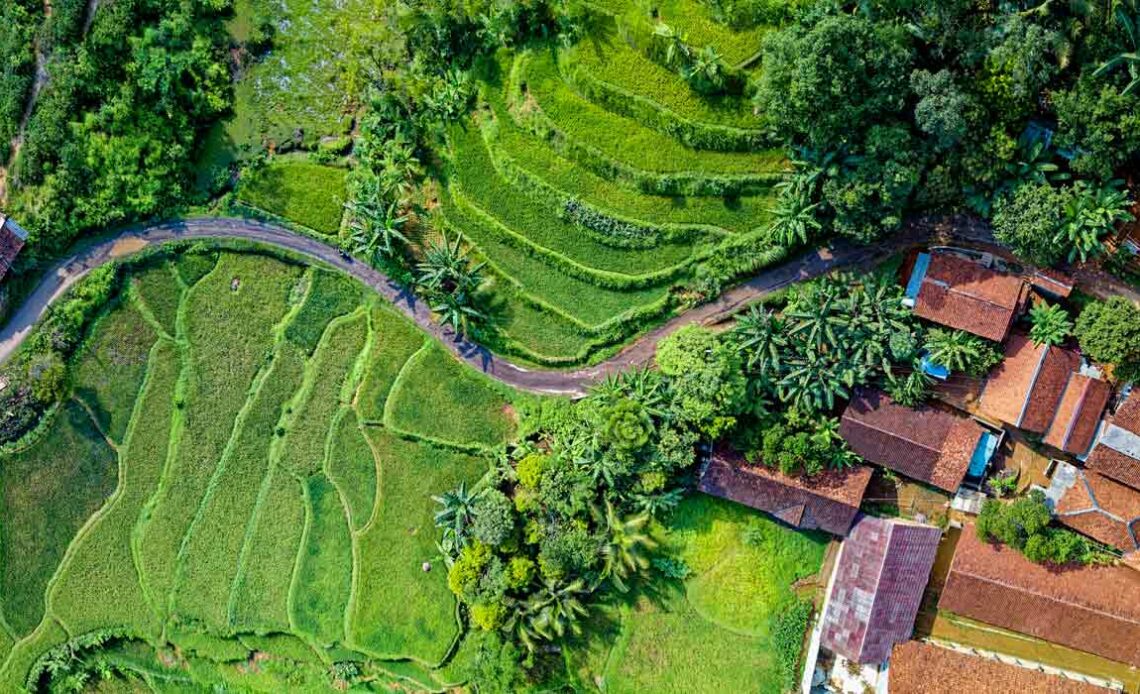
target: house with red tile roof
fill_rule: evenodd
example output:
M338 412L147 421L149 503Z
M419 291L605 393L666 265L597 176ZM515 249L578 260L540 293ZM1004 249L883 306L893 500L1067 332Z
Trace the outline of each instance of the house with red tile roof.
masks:
M984 416L1036 434L1042 434L1046 443L1066 452L1080 456L1087 452L1093 443L1101 416L1112 391L1106 382L1092 374L1083 372L1081 356L1076 350L1050 345L1035 345L1026 334L1016 333L1010 337L1005 346L1004 360L989 374L979 401L979 411Z
M842 546L822 624L821 645L833 653L860 664L878 664L888 660L892 647L911 638L915 620L934 561L942 534L937 527L860 515Z
M1095 444L1085 461L1087 468L1134 489L1140 489L1140 395L1132 395L1119 404L1113 414L1105 417L1100 427Z
M1029 286L1021 278L994 270L957 254L949 252L933 251L919 255L907 285L907 298L913 302L915 314L922 318L954 329L963 330L1000 343L1007 337L1013 324L1026 308L1029 297Z
M0 211L0 280L6 275L25 244L28 237L28 233L15 222Z
M1121 566L1080 566L1059 568L1032 563L1015 549L979 540L973 524L963 528L938 606L940 610L1124 663L1140 667L1140 572Z
M739 503L768 513L792 527L810 530L821 530L840 536L847 535L856 516L873 471L868 466L857 466L843 470L829 470L814 476L789 476L772 467L761 464L750 464L738 452L723 444L716 449L710 459L702 468L698 487L702 492Z
M1108 694L1105 688L1058 674L1051 674L1025 666L1006 663L991 657L968 653L935 643L910 641L894 647L890 660L887 691L893 694L1006 694L1013 692L1020 694Z
M1060 523L1095 540L1127 552L1140 549L1140 492L1091 470L1083 470L1062 461L1057 461L1046 496L1052 501L1054 514Z
M976 421L944 409L928 405L912 408L899 405L883 392L870 388L856 391L841 418L840 433L852 450L869 462L883 466L907 477L927 483L952 493L957 491L966 475L973 456L983 442L986 430Z

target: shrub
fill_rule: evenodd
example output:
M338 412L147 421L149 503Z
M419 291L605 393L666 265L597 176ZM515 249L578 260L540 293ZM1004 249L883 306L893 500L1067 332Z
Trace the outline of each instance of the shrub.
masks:
M1095 360L1115 365L1118 369L1117 376L1124 380L1129 380L1140 374L1140 309L1123 297L1114 296L1104 301L1095 301L1084 308L1076 321L1074 332L1083 351Z
M474 509L475 518L472 527L472 533L476 540L489 546L497 546L507 541L514 530L514 508L512 503L503 493L496 489L491 489L480 495Z
M537 453L531 453L518 462L516 470L520 484L527 488L534 489L538 487L540 480L548 459L547 456Z

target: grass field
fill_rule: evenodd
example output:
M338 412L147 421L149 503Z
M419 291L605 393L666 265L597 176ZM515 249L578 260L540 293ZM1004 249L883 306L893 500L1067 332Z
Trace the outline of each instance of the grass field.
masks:
M462 632L437 549L431 496L463 480L474 485L489 469L490 459L478 451L513 437L512 403L519 397L462 366L409 322L353 282L324 270L306 269L261 256L223 252L217 257L196 254L140 270L130 278L121 299L98 321L78 360L75 397L63 404L45 435L29 448L0 458L0 692L21 684L38 657L76 635L104 629L121 630L139 640L105 652L131 676L97 691L132 691L141 681L165 691L196 691L217 686L265 691L337 691L327 667L333 660L357 660L376 682L434 690L456 680L438 668ZM96 424L103 410L120 439L105 439ZM247 667L254 649L268 653L255 670ZM421 569L425 560L439 566L428 574Z
M339 229L346 199L346 182L347 170L294 159L283 159L269 163L265 167L248 172L239 185L238 197L241 202L302 225L323 234L335 235Z
M826 540L822 537L790 530L747 508L710 497L696 496L681 503L663 540L686 564L693 574L685 581L663 586L659 592L639 596L610 610L608 617L616 623L612 638L593 646L582 667L582 677L605 681L605 692L715 692L738 691L769 692L788 691L794 678L783 664L799 657L799 642L793 652L785 653L772 641L773 628L798 597L791 587L797 580L815 574L821 567Z

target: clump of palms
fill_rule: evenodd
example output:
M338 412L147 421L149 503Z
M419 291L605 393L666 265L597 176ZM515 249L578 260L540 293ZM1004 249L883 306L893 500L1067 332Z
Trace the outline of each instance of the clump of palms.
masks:
M476 294L484 279L482 271L485 263L472 263L462 242L462 237L458 235L452 243L444 235L440 240L430 243L418 267L419 273L417 280L428 300L431 309L439 315L442 322L448 325L458 334L467 334L474 325L486 319L478 307Z
M352 252L361 256L372 264L379 264L382 260L394 257L398 250L398 243L408 243L402 229L408 220L408 214L402 214L398 203L386 200L380 180L373 175L365 175L357 185L353 200L346 204L350 218Z
M1073 324L1068 314L1061 305L1042 302L1031 309L1029 317L1031 323L1030 338L1035 345L1060 345L1072 332Z
M916 407L924 402L929 396L933 379L922 370L920 364L914 363L906 374L889 373L886 378L885 389L888 395L897 403L907 407Z
M589 593L588 585L581 578L567 583L545 577L540 588L519 604L507 623L507 629L513 631L518 641L531 652L535 651L540 641L552 641L569 633L577 635L582 632L581 621L589 612L582 598Z
M621 592L628 591L628 580L634 575L649 568L650 562L647 552L657 547L657 543L646 530L651 518L650 514L646 513L623 517L616 513L612 505L607 500L605 514L606 537L602 548L603 566L601 577L608 578L615 588Z
M823 227L816 215L821 203L813 202L808 191L793 178L779 183L780 191L776 206L769 210L772 214L773 220L769 228L769 235L775 243L787 247L808 243L810 238Z
M1127 193L1120 188L1120 181L1115 181L1103 186L1094 186L1082 181L1073 187L1065 204L1062 223L1054 237L1054 243L1069 248L1068 257L1069 263L1078 259L1083 263L1090 257L1097 255L1103 251L1103 238L1113 231L1117 223L1132 221L1134 217L1129 211L1131 201Z
M440 546L445 556L452 557L463 547L467 545L470 539L470 530L474 519L476 503L482 493L468 490L465 482L460 482L457 488L436 496L432 496L433 500L442 507L434 515L435 525L443 530L443 538Z
M974 377L981 377L1000 360L1001 356L992 343L982 338L963 331L935 328L928 332L923 348L931 362L955 372L962 372Z

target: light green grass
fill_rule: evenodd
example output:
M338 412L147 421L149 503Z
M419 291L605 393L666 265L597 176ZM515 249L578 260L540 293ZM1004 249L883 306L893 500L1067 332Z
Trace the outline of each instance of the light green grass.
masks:
M214 252L206 252L204 253L185 253L180 256L175 264L176 272L184 284L191 287L211 272L217 264L218 254Z
M248 634L240 636L241 642L251 650L259 651L300 662L310 662L318 664L322 662L316 651L301 639L290 634L279 633L262 635Z
M163 330L170 336L175 335L178 306L182 295L181 288L176 280L170 264L164 262L157 266L148 268L131 276L131 283L138 298Z
M7 660L0 669L0 684L13 694L26 691L23 686L27 675L41 655L53 648L66 642L70 637L56 619L48 619L43 622L29 639L17 644L9 655Z
M353 548L347 513L336 488L323 473L308 478L306 498L308 505L304 537L290 597L290 611L298 630L309 635L322 645L332 645L344 641L345 612L350 596L353 571Z
M285 337L310 353L315 349L325 329L335 317L349 313L360 304L362 297L360 286L354 281L341 273L313 267L309 274L309 287L303 304L299 312L286 328Z
M152 349L146 383L135 408L133 421L121 453L120 483L114 499L107 512L90 528L57 581L51 596L52 607L72 633L83 633L110 625L128 626L135 633L154 636L158 628L157 620L145 596L136 567L132 537L136 523L147 501L156 490L166 461L173 414L173 394L181 368L176 349L170 341L162 340Z
M510 438L514 430L508 394L501 386L461 363L449 352L438 344L430 343L408 361L390 397L386 410L386 423L395 429L427 438L463 445L495 446Z
M239 200L252 206L324 234L333 235L338 232L346 200L346 182L347 170L298 160L278 160L246 175L242 180L238 190Z
M73 373L75 394L91 411L100 428L115 442L122 442L132 410L146 371L149 352L158 336L135 307L128 305L119 310L114 310L99 319L90 335L76 357L76 367Z
M599 209L652 224L704 224L738 233L752 230L767 223L773 203L767 196L748 196L731 200L705 196L696 197L648 195L622 187L561 156L547 144L520 128L508 113L501 84L490 84L483 90L494 116L494 128L485 126L484 133L490 143L492 155L498 157L500 166L514 164L530 175L538 178L567 196L576 198Z
M702 495L685 500L675 513L663 544L688 564L694 574L681 585L674 584L652 598L644 597L620 610L621 628L603 667L607 692L668 692L783 691L791 684L768 634L781 611L797 599L791 586L799 579L820 571L826 538L789 529L745 507ZM754 546L744 542L745 533L748 528L759 539Z
M285 407L301 386L304 369L304 355L289 342L280 346L272 364L241 421L239 430L225 453L182 550L179 568L180 578L174 596L174 616L178 619L196 621L215 631L224 633L230 629L228 603L247 529L263 480L268 473L271 451L279 445L277 428Z
M569 364L585 360L598 341L589 335L578 325L564 317L536 307L512 290L509 281L495 277L495 285L505 287L501 293L489 292L488 302L492 307L490 311L495 316L495 326L516 346L525 350L525 358L550 361L556 364L560 361Z
M426 337L418 328L402 315L384 305L371 310L372 338L373 344L370 350L366 372L357 396L357 408L364 421L379 422L383 419L384 407L391 387L406 361L424 345Z
M555 55L550 51L537 51L521 57L521 75L525 79L528 95L557 128L571 140L587 144L615 160L644 171L663 173L693 172L702 174L749 175L773 174L783 170L785 163L784 155L776 150L751 153L700 151L691 149L669 137L609 111L581 98L561 79ZM516 106L525 110L528 106L524 103Z
M608 22L563 53L562 58L566 68L583 70L585 78L598 81L622 91L641 97L678 116L701 124L718 125L755 131L761 124L747 99L731 96L704 96L695 91L675 72L652 61L628 45Z
M185 337L189 344L189 375L182 409L184 420L179 446L164 475L163 484L142 535L142 567L155 595L167 597L174 586L175 571L182 544L248 396L255 375L264 366L273 344L276 324L286 314L290 293L300 275L298 268L259 256L224 254L213 271L194 286L184 304ZM236 277L240 285L237 291L230 289Z
M490 213L500 222L536 246L558 254L586 269L601 270L628 276L637 276L665 270L686 262L693 255L695 243L664 243L653 249L630 249L608 246L593 239L587 233L559 215L560 209L538 203L524 191L508 184L497 174L478 127L464 128L452 128L450 138L456 163L452 183L458 185L471 202Z
M735 30L713 19L711 11L698 0L659 0L653 4L658 10L660 19L683 34L687 43L699 50L708 45L714 46L727 64L735 66L745 62L759 52L765 35L770 29L766 27L757 27L741 30ZM632 0L591 0L591 3L615 15L629 14L636 17L641 21L648 21L644 12Z
M518 284L521 290L553 307L586 326L600 325L638 307L662 302L667 292L665 287L631 290L606 289L565 273L501 240L501 235L485 217L480 216L468 205L459 205L447 194L442 199L443 211L448 223L461 233L478 248L495 269Z
M366 431L381 462L381 486L378 515L357 537L357 559L360 570L354 589L349 625L351 641L376 654L409 656L428 663L440 661L458 631L454 599L446 585L446 570L436 550L437 532L433 522L434 504L429 497L464 481L472 485L489 469L485 459L400 439L380 428L368 427ZM420 566L424 562L433 563L433 569L425 574Z
M365 346L368 334L367 317L364 312L332 322L307 368L305 388L292 406L292 419L285 439L281 463L284 468L301 477L306 477L321 470L324 462L328 435L339 406L351 401L351 392L345 392L351 378L354 365Z
M378 480L376 459L357 421L356 413L351 408L344 408L337 418L330 443L328 466L328 475L343 496L349 512L352 529L357 531L366 524L371 516L375 502Z
M17 635L26 635L34 629L44 615L45 589L75 534L93 513L101 507L116 487L117 469L115 454L95 427L86 411L78 404L68 403L62 406L45 437L28 450L0 459L0 597L5 620Z
M272 471L258 508L249 542L249 552L234 587L229 608L235 628L246 630L269 631L287 631L291 629L288 610L288 596L295 562L299 548L305 520L304 499L300 482L283 469L276 466Z

